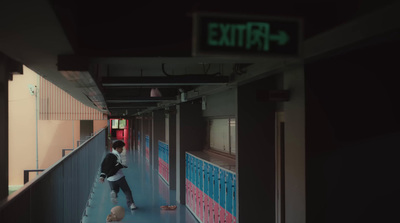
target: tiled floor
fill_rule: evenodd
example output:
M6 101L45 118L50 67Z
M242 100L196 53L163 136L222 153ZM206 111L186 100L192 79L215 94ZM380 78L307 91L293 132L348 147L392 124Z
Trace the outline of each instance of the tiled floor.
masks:
M125 208L125 218L119 222L146 223L171 223L175 222L190 223L198 223L196 219L184 205L177 204L175 196L177 191L171 190L158 175L157 171L151 168L143 155L136 151L131 152L127 152L124 158L129 168L123 170L132 192L134 200L138 209L131 211L127 206L125 196L121 190L118 195L118 204L112 204L110 198L110 188L108 182L102 183L95 183L93 195L90 201L91 206L87 208L87 217L84 217L83 222L94 223L106 222L106 218L109 213L111 208L117 205L121 206ZM159 209L163 205L177 205L177 209L168 211Z

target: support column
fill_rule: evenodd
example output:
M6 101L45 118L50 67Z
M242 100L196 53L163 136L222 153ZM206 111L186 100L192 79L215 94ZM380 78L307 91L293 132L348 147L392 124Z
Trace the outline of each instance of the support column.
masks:
M262 96L265 92L276 89L276 82L275 77L268 77L238 87L237 96L238 103L237 108L238 143L237 160L237 178L238 218L239 222L259 222L261 217L263 222L275 222L275 117L276 103L267 100Z
M139 134L142 132L141 127L140 116L136 117L135 118L135 128L134 126L135 130L135 150L139 150L140 148L139 142L141 142L140 139Z
M6 65L5 56L2 54L0 54L0 123L2 123L0 126L0 200L2 200L8 196L8 74L6 74Z
M128 139L129 143L129 147L128 150L131 151L135 148L133 146L134 141L134 137L133 139L135 133L134 128L134 123L132 122L136 119L130 118L128 120L128 124L129 132L128 130L129 136L129 141Z
M140 146L141 155L144 155L145 154L145 150L144 145L145 145L144 140L145 139L144 136L145 135L144 130L145 121L144 120L144 116L142 115L141 114L139 122L140 124L140 135L139 139L140 141L139 148Z
M149 151L149 165L152 166L153 166L152 151L153 146L152 148L153 127L152 122L153 124L152 115L151 113L147 113L146 115L145 113L145 130L144 130L146 134L145 134L144 138L147 134L148 137L149 135L149 147L148 145ZM146 141L145 137L144 140L144 146L146 142Z
M206 123L202 116L201 100L195 100L177 105L176 128L176 144L177 142L176 151L176 176L178 176L176 180L176 198L178 203L185 204L185 151L199 151L203 149L205 141L206 131Z
M176 148L177 150L176 141L176 110L174 109L171 111L170 109L169 116L169 125L167 131L169 131L169 141L170 161L170 173L169 171L170 177L170 189L172 190L176 190L176 175L177 171L176 164L176 155L177 157Z
M9 138L8 129L8 81L12 79L12 74L17 73L22 74L22 64L19 63L11 59L2 53L0 51L0 124L0 186L0 201L4 199L8 196L8 171L9 173L8 164L9 164L8 159L8 145L9 147L8 139Z
M284 89L290 89L291 93L290 101L284 103L285 127L285 177L285 216L286 222L291 222L306 223L306 193L305 158L305 105L304 70L303 66L284 72Z
M152 155L151 157L153 161L153 168L154 170L158 170L158 142L159 140L165 142L165 117L164 110L159 110L154 112L153 113L153 132L152 143Z

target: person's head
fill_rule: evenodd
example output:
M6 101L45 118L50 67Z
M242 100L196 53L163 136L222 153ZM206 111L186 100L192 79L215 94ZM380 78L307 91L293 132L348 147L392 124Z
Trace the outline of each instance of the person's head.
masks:
M119 141L115 141L112 146L114 150L115 149L118 153L122 153L123 149L123 148L125 145L126 144L122 141L118 140Z

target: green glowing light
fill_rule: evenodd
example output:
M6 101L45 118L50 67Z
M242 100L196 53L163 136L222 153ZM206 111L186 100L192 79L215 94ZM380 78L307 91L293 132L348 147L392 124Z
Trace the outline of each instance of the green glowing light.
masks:
M235 24L210 22L208 25L208 31L207 42L209 46L234 47L244 48L249 50L255 48L259 51L270 51L270 41L276 41L278 45L285 45L289 41L289 37L285 31L279 30L277 34L270 34L270 24L265 22L251 22Z

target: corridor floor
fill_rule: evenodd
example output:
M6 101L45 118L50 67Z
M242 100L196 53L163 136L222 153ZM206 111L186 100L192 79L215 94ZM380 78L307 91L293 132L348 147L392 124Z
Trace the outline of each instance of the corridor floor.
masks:
M130 151L122 153L122 159L126 161L127 168L123 170L127 181L131 189L135 203L138 209L131 211L127 206L125 196L121 190L118 195L118 202L115 206L110 199L110 188L108 182L101 183L95 182L92 195L87 208L87 216L83 218L82 222L95 223L106 222L106 218L112 207L120 205L125 208L125 217L119 222L128 223L173 223L177 222L181 223L197 223L197 220L185 206L176 202L176 190L170 190L166 183L159 177L158 172L151 167L148 161L144 158L144 154L141 154L137 151ZM160 210L161 205L177 205L177 210Z

